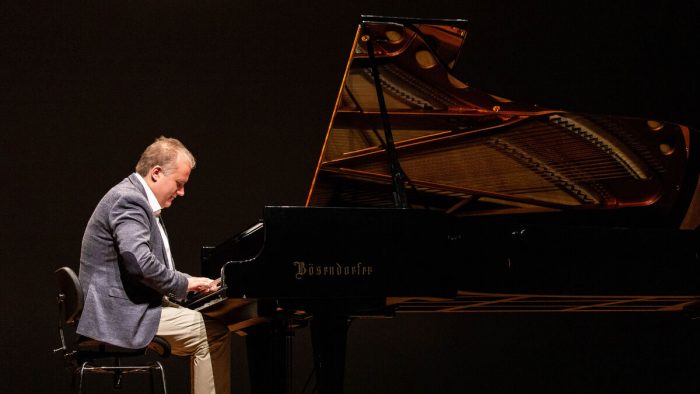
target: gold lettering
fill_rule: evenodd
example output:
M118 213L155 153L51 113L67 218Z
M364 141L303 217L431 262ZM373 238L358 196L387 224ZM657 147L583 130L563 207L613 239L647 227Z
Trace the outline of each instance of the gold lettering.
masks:
M364 276L373 274L373 267L364 265L361 261L353 264L345 265L337 262L332 265L322 265L308 264L302 261L294 261L293 264L296 268L295 278L299 280L304 278L306 276Z
M296 276L295 274L296 279L300 279L305 275L307 271L304 262L303 262L296 261L292 263L297 267L297 271Z

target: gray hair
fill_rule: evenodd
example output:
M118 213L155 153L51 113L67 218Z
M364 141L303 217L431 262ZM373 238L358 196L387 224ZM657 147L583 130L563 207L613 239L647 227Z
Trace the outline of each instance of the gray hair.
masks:
M188 149L178 139L161 136L148 146L142 154L135 168L136 172L143 177L146 177L151 168L158 166L162 167L166 175L172 172L175 168L178 157L182 156L188 160L191 168L194 169L196 162L194 157Z

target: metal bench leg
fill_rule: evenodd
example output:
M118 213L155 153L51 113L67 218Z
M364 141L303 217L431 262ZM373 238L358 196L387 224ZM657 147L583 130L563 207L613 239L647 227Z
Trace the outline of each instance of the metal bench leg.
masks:
M167 390L166 379L164 369L159 361L156 361L157 367L160 373L161 377L162 386L163 390L163 394L167 394Z
M80 367L79 370L78 392L78 394L82 394L83 392L83 386L84 372L88 362L83 362Z

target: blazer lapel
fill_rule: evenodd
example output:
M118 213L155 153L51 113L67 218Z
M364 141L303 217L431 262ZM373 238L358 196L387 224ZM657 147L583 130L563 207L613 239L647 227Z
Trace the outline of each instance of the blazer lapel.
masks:
M149 219L151 233L155 233L157 236L157 238L160 242L156 245L154 245L154 249L159 248L162 256L162 263L168 268L168 261L167 254L164 241L159 230L157 221L160 220L161 225L167 238L167 231L161 217L157 217L152 213L150 220ZM147 201L149 207L147 194L141 182L137 177L140 176L136 173L132 173L128 178L131 183L144 197ZM174 269L174 261L173 263L173 271Z
M168 241L170 240L169 239L166 227L162 216L162 211L161 214L155 219L161 222L160 223L160 224L166 237L168 237ZM168 266L167 261L168 261L166 248L165 246L165 242L163 242L162 245L163 252L164 258L164 262L166 262L166 266ZM174 256L173 258L172 256L172 247L171 249L171 257L172 269L175 270Z

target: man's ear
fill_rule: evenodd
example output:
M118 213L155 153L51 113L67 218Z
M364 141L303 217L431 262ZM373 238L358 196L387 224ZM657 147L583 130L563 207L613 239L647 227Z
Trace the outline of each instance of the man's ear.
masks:
M160 178L163 173L163 170L161 166L155 166L150 170L149 174L151 178L152 181L155 182Z

